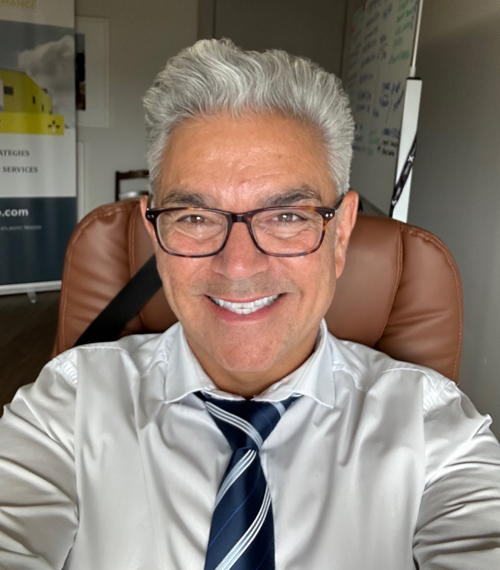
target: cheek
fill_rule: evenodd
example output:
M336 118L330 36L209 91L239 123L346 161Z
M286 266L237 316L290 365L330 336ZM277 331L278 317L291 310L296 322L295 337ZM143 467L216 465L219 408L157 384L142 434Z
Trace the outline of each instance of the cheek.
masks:
M325 238L325 242L322 247L320 266L318 280L318 297L324 305L323 309L325 313L332 301L335 290L336 282L336 248L334 238L327 235Z
M328 264L328 271L333 273L334 280L339 278L343 270L345 262L345 250L341 243L337 240L336 231L336 226L332 225L327 230L322 247L328 252L327 259L324 265Z
M323 243L319 251L326 250L328 255L333 258L333 254L335 250L336 244L336 229L335 220L334 220L328 224L326 229L324 238Z
M163 254L160 258L158 264L158 271L162 280L164 290L168 303L178 318L180 310L183 304L183 300L188 294L189 290L188 285L193 279L192 275L194 267L192 263L186 263L185 259Z
M320 249L316 252L305 257L302 262L296 265L293 269L293 275L295 275L295 281L302 292L302 301L305 303L303 308L316 306L318 311L326 311L330 303L334 293L336 280L335 275L335 251L333 245L333 241L327 242L327 236L325 236L325 240Z

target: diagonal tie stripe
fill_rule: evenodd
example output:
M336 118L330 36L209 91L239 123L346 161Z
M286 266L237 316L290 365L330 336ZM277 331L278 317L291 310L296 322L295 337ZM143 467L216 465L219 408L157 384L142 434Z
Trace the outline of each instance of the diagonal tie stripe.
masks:
M233 452L221 483L215 502L206 557L205 570L274 570L274 534L271 498L260 460L259 452L262 445L286 410L297 397L295 395L281 402L267 403L267 402L223 400L214 398L202 393L196 394L205 402L206 408L216 424L225 436Z
M263 525L271 506L271 499L268 486L266 488L262 503L256 517L255 517L250 526L217 567L217 570L227 570L234 567L233 566L244 553L258 534Z
M261 447L263 442L262 438L259 432L255 429L253 425L245 420L234 414L230 413L207 401L206 404L207 409L213 417L234 427L240 430L253 440L258 449Z
M252 450L247 450L245 454L231 470L227 474L223 480L218 492L216 499L216 507L228 490L235 482L245 471L257 457L256 451Z

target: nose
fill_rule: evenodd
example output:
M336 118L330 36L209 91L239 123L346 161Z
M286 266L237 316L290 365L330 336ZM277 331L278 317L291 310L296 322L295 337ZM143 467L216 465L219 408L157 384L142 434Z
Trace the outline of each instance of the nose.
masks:
M233 279L244 279L268 269L269 257L257 249L250 235L249 230L245 223L237 222L233 225L224 249L220 253L213 257L214 270L228 278Z

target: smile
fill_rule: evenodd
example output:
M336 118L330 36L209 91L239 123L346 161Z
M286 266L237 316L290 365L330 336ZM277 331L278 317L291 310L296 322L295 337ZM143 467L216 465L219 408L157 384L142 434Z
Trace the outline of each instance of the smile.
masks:
M234 313L246 315L253 313L275 302L279 295L271 295L273 296L266 297L249 302L232 302L212 297L209 298L217 305Z

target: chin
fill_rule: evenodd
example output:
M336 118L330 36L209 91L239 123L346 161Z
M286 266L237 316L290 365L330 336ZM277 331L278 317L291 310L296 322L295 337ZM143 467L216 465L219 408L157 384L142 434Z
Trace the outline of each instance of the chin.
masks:
M230 374L235 374L264 373L275 367L279 359L276 354L268 350L265 351L254 348L249 352L248 346L242 346L223 353L219 352L218 357L219 365Z
M222 374L236 382L240 381L244 384L248 382L259 389L252 393L259 393L273 383L280 380L302 364L303 358L295 351L288 351L286 346L269 343L262 345L253 345L249 351L248 344L223 352L219 350L214 354L218 367Z

